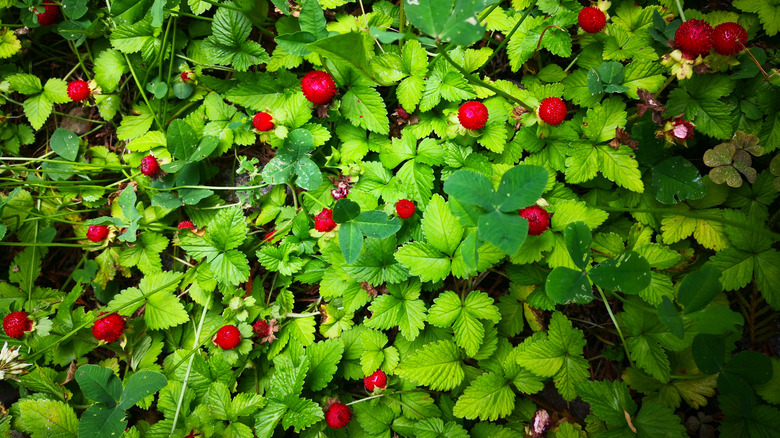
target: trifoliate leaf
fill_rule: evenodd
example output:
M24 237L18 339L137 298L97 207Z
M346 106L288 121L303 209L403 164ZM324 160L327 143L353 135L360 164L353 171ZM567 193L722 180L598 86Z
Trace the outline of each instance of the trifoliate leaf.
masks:
M135 246L131 247L125 248L120 255L120 262L123 266L128 267L138 266L141 272L148 275L162 270L162 264L160 255L169 244L169 240L165 237L157 233L151 232L144 232L136 242Z
M374 299L369 309L372 313L372 317L366 322L366 326L371 328L388 329L398 326L403 337L412 342L424 327L425 315L425 303L419 299L421 288L419 281L408 281L398 284L391 284L387 285L388 294L382 295Z

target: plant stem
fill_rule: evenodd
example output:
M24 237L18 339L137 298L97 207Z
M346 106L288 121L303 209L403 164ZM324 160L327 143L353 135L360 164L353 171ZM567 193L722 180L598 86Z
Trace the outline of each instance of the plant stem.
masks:
M647 213L687 217L696 219L721 223L722 224L744 229L748 229L752 232L770 237L776 241L780 241L780 233L773 232L765 229L748 226L745 222L735 221L714 216L704 215L695 211L675 210L671 210L668 208L625 208L602 206L597 206L595 207L606 211L615 212L642 213Z
M683 22L687 21L683 10L682 5L680 0L675 0L677 8L679 12L681 18Z
M520 99L507 93L491 84L487 83L465 70L464 68L453 61L446 52L446 50L442 45L438 44L437 47L439 52L444 58L448 62L466 78L470 82L475 85L488 89L505 98L506 99L516 102L520 106L530 111L532 108Z
M480 70L480 73L482 73L484 69L490 62L508 43L513 34L516 32L535 7L538 0L533 0L532 4L528 7L514 27L510 31L508 34L506 34L504 39L501 43L493 52L488 59L484 64Z
M174 433L183 402L185 392L195 356L191 354L182 384L181 392L178 400L170 434ZM203 309L200 320L195 332L195 338L193 341L193 350L199 348L199 341L205 319L213 294L209 294L207 302Z
M627 346L626 342L621 329L611 308L603 291L599 286L595 286L601 297L604 303L606 309L615 327L620 338L630 365L634 368L634 364L630 356Z
M123 54L132 76L135 82L142 97L145 102L148 109L152 114L155 122L159 129L163 131L165 130L162 124L158 118L157 113L152 107L148 99L144 90L143 86L139 80L131 63L127 54Z

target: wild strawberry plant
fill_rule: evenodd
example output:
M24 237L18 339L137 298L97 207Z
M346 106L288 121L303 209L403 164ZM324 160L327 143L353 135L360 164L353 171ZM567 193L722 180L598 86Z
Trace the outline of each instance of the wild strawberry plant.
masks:
M588 437L778 436L780 377L776 323L780 304L780 264L777 199L780 188L780 76L777 71L780 6L777 1L567 0L256 0L164 2L157 0L0 0L0 245L4 246L0 275L0 436L96 437L352 437Z

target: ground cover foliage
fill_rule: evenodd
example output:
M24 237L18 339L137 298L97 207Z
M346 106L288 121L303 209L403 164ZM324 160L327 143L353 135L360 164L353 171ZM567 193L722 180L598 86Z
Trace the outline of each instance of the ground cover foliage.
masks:
M776 358L780 281L777 201L780 184L780 77L777 73L780 3L776 0L693 1L455 0L186 0L0 0L0 310L0 436L63 437L557 437L771 437L780 435L780 360Z

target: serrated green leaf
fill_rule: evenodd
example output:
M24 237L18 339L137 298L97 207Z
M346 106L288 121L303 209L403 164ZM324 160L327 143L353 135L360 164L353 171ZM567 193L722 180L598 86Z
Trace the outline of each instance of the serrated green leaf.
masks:
M446 391L457 387L462 381L465 375L460 351L454 342L447 340L440 340L426 345L417 350L403 361L396 370L397 375L419 384L428 386L434 390L442 390Z
M458 417L470 419L478 418L482 420L492 421L505 417L511 413L515 405L515 395L505 378L497 374L488 372L475 379L459 398L453 409L453 414Z

